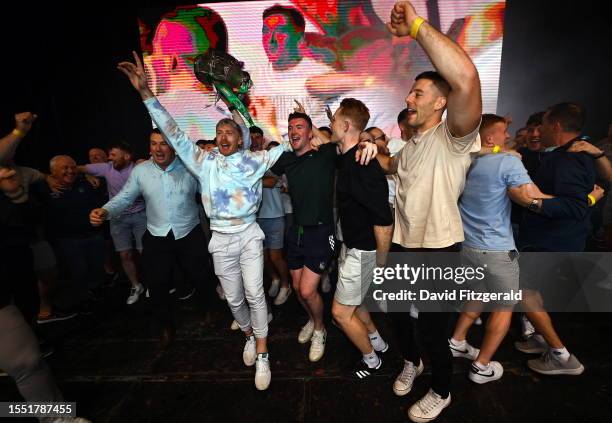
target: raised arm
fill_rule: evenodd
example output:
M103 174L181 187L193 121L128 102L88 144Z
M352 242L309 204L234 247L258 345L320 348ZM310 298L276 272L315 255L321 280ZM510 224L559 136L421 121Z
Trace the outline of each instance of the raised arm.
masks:
M462 137L471 133L478 127L482 111L481 89L479 77L476 68L467 54L460 46L437 30L427 22L418 16L412 4L407 1L396 2L391 14L391 21L386 24L389 31L394 35L400 37L411 35L416 39L428 56L435 68L451 87L447 102L447 121L450 132L455 137Z
M10 133L0 139L0 164L8 164L12 162L12 160L21 141L27 134L30 130L34 121L35 121L38 116L29 112L23 112L15 114L15 129Z
M589 142L581 140L573 143L568 150L568 152L577 153L584 152L590 155L594 160L596 170L599 177L600 178L607 182L612 182L612 166L609 160L605 155L603 151Z
M136 52L133 52L135 63L127 62L122 62L118 64L118 69L127 76L133 87L137 90L149 112L153 121L160 130L168 142L174 149L183 162L192 172L197 173L202 165L204 156L208 154L191 141L153 94L148 85L144 68L141 61Z

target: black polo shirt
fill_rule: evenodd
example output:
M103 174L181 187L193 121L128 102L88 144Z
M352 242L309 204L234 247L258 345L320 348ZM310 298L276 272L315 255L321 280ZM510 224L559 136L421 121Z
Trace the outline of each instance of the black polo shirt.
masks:
M376 249L376 243L373 226L388 226L393 224L388 198L388 184L384 173L377 160L373 160L367 165L362 165L355 161L355 154L359 146L357 144L340 157L337 183L336 187L338 204L343 240L347 247L362 250L371 251Z
M289 185L289 193L292 200L294 219L298 225L307 226L333 223L333 195L334 179L337 156L336 144L324 144L317 150L311 150L299 157L293 152L284 152L271 170L276 175L286 174Z

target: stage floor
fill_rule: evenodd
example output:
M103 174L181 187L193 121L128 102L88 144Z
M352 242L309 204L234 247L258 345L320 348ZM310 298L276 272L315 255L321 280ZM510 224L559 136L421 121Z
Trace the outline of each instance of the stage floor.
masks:
M229 329L232 318L225 304L215 296L208 312L202 312L193 299L180 304L177 313L178 328L176 342L167 351L160 351L149 327L148 299L128 308L125 303L127 284L108 290L108 300L97 305L97 313L90 317L79 317L65 322L45 325L41 330L55 346L55 352L48 360L68 401L76 401L78 414L99 423L238 422L407 422L407 408L427 391L430 378L427 363L424 374L417 379L413 392L404 398L396 397L391 389L394 378L402 366L395 339L384 314L373 315L380 332L390 343L391 349L384 357L384 371L364 382L354 382L345 377L345 369L359 359L359 355L340 331L327 320L328 339L324 359L314 364L307 361L308 345L297 344L297 333L306 319L293 294L285 305L274 308L274 319L270 325L269 349L272 366L272 384L266 392L258 392L253 385L254 367L248 368L242 363L243 336ZM467 379L468 360L455 359L451 405L437 421L458 423L463 422L527 423L532 422L612 422L612 366L610 362L612 347L612 314L556 314L553 319L569 350L577 355L587 370L579 377L543 377L525 367L529 356L514 350L513 343L519 337L518 315L496 358L505 367L502 380L483 385L474 384ZM11 379L4 377L0 379L0 398L4 401L19 401L20 397ZM478 347L482 335L483 327L474 327L468 338ZM332 294L325 294L328 312ZM28 420L10 419L15 422Z

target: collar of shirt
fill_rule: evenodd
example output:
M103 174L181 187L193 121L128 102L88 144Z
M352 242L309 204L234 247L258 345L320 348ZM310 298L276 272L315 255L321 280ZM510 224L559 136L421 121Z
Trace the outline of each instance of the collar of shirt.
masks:
M170 172L176 168L179 164L180 159L178 157L174 157L176 158L164 169L163 169L152 159L150 159L154 167L158 169L163 172Z

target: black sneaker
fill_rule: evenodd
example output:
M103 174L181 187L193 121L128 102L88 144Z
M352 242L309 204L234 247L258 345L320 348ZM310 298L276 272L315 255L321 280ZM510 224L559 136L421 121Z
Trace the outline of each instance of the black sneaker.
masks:
M48 315L44 316L38 315L37 320L37 324L43 324L56 322L68 320L73 318L77 316L76 312L69 313L65 313L57 310L55 310Z
M365 379L374 374L380 370L382 366L382 360L379 356L379 363L375 368L371 368L367 365L363 359L359 361L357 365L350 371L349 376L352 379L361 381Z

